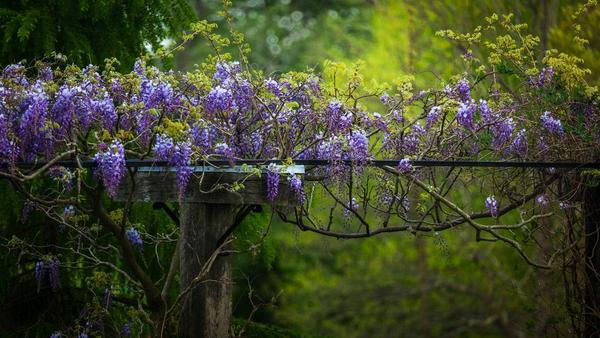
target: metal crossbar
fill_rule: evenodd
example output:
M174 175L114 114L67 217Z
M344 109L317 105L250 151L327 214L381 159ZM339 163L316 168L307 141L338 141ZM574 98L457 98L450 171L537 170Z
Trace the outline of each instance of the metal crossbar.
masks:
M553 162L535 161L489 161L467 160L436 160L424 159L422 160L412 160L411 165L419 167L486 167L509 168L546 168L569 169L600 169L600 162L584 162L562 161ZM126 166L131 168L154 167L173 167L170 163L165 161L143 160L126 160ZM274 164L286 164L288 160L243 159L245 160L235 160L235 166L246 165L252 166ZM223 159L202 161L192 164L192 166L215 167L232 167L232 162ZM332 164L331 160L294 160L292 164L296 165L315 166ZM366 163L367 166L381 167L386 166L390 166L394 167L398 165L399 160L371 160ZM27 162L17 163L17 167L31 169L41 167L48 163L42 162L31 163ZM70 168L74 168L79 166L75 160L57 161L56 165ZM96 167L96 161L80 161L81 166L85 168L92 168ZM357 163L350 160L343 160L334 162L350 165Z

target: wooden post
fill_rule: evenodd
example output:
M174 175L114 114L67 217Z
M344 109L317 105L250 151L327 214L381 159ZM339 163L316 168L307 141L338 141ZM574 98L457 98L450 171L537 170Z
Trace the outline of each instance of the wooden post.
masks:
M176 181L176 174L169 168L153 168L141 168L134 176L134 181L128 176L124 181L115 199L120 201L175 202L180 204L180 284L182 292L198 274L217 247L217 242L234 220L234 206L246 205L269 204L280 206L288 205L293 198L285 179L280 179L279 194L277 199L271 202L266 199L266 183L263 177L251 176L238 167L217 171L203 166L194 170L213 170L191 178L184 196L179 196ZM232 308L232 264L230 256L219 256L214 262L211 269L198 286L185 298L180 318L178 336L188 338L220 338L229 336ZM214 189L216 185L226 186L243 180L244 189L232 191L224 189ZM289 167L287 172L304 173L304 166Z
M587 187L584 196L584 223L585 245L585 256L584 260L585 268L585 302L583 311L585 324L583 337L600 337L600 186L594 187Z
M207 275L202 279L207 281L202 283L186 296L184 301L179 324L179 336L188 338L205 337L225 338L229 336L230 322L232 307L231 300L232 296L231 255L217 257ZM233 221L231 205L219 204L191 203L187 202L180 205L181 228L180 280L181 290L185 290L193 279L199 274L205 262L209 259L216 247L217 241Z

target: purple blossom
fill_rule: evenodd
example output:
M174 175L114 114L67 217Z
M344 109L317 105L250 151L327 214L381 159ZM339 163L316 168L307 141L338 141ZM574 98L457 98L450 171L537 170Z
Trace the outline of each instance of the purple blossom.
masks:
M205 107L207 112L212 114L229 110L233 104L233 95L231 91L220 86L216 86L209 93L206 98L206 102Z
M500 121L493 125L492 130L492 146L495 150L499 150L505 143L509 141L513 133L515 125L512 118L507 118L506 120Z
M220 62L216 64L216 70L213 76L213 80L217 82L217 83L221 83L233 77L241 72L241 66L239 62L235 61L236 62Z
M59 332L57 331L53 333L50 336L50 338L62 338L62 334Z
M10 125L7 116L4 114L0 114L0 164L7 163L13 165L16 161L19 151L18 146L12 138L11 135ZM0 104L1 107L1 101Z
M398 172L402 174L410 172L413 170L413 167L409 158L404 158L400 160L398 165L397 168Z
M95 154L95 159L97 166L97 172L107 190L107 194L112 197L116 196L118 188L126 172L126 163L124 149L123 145L118 140L114 140L109 147L103 144L100 145L100 150Z
M206 126L202 126L197 124L198 125L194 125L190 132L192 137L193 143L195 146L199 147L202 153L206 154L212 146L212 142L215 137L214 132L212 134L210 129Z
M55 258L50 260L50 261L46 263L46 267L51 287L53 290L57 290L60 286L60 262Z
M516 136L511 146L511 150L512 152L517 154L522 157L526 156L527 150L527 145L526 130L522 129L518 131Z
M267 167L267 198L270 202L274 202L279 192L279 183L280 175L278 167L272 163Z
M143 252L144 247L143 246L144 244L142 239L139 233L134 227L130 227L126 232L127 240L128 238L129 242L141 252Z
M176 144L173 153L172 164L176 166L177 174L177 183L179 191L179 197L181 198L184 194L186 190L189 180L193 172L193 168L191 165L192 150L190 141L180 142Z
M129 323L125 323L122 328L121 331L121 336L126 337L130 337L132 332L131 331L130 325Z
M426 119L425 130L430 130L431 128L437 121L441 115L442 111L442 108L438 106L433 106L427 115Z
M268 91L273 94L277 96L281 96L282 95L282 91L280 86L279 83L271 78L268 79L264 81L264 83L265 86Z
M531 86L541 88L545 86L551 82L553 78L554 74L554 69L551 67L545 68L547 67L543 67L538 75L537 79L533 78L535 77L530 77L529 82Z
M135 62L134 65L133 69L136 74L140 76L144 76L145 72L145 66L146 68L145 62L138 58Z
M54 258L46 260L41 260L36 262L34 274L36 280L37 288L38 293L41 287L41 283L45 276L47 276L51 287L54 291L60 288L60 263L57 258Z
M460 79L462 80L458 81L455 87L456 92L460 100L464 102L467 102L471 100L470 91L470 86L469 82L465 79Z
M35 265L35 270L34 274L36 282L37 287L37 291L39 292L41 284L44 274L44 262L42 261L37 261Z
M493 217L497 217L498 215L498 203L494 196L488 196L485 201L486 209L491 213L489 214Z
M114 130L117 120L117 115L113 101L109 94L105 92L101 99L91 101L91 108L95 115L100 121L103 128L110 131Z
M543 194L538 195L536 199L536 203L543 207L547 207L549 203L549 199L547 194L545 193L541 193Z
M373 114L373 119L371 122L372 125L376 126L379 130L386 131L388 130L387 124L381 114L380 114L376 112L374 113ZM349 116L350 114L349 123L351 123L352 122L350 113Z
M26 91L23 103L21 104L23 112L20 119L18 134L21 142L23 155L26 160L31 160L40 153L47 153L50 149L52 139L50 130L48 127L48 111L49 99L43 88L42 84L39 80L31 88Z
M72 182L74 175L71 171L64 167L60 166L54 166L49 169L48 174L54 181L62 184L69 192L72 188L73 182Z
M384 105L388 105L391 101L391 99L390 95L386 92L380 96L380 100Z
M479 110L481 114L482 120L484 124L492 124L495 118L493 113L489 106L487 101L482 99L480 99L479 104Z
M215 153L219 155L223 156L228 159L233 159L234 155L234 153L233 149L229 147L230 146L226 143L217 143L215 146Z
M305 200L305 193L303 187L302 181L298 175L294 174L290 175L288 179L289 181L290 187L296 198L296 200L299 204L303 204Z
M162 134L158 134L156 137L156 141L154 145L153 150L155 154L155 159L158 161L170 161L172 156L174 145L173 139L166 135Z
M563 127L561 121L552 117L550 112L549 111L545 111L541 116L541 120L543 125L549 132L561 135L564 133Z
M72 217L76 214L76 210L74 205L69 205L64 208L63 211L62 217L64 218L68 218Z
M477 107L472 99L471 101L467 101L461 102L456 115L456 118L459 124L463 125L466 129L473 129L473 121L475 113Z
M368 139L365 130L356 130L351 133L348 137L348 144L350 151L350 158L354 161L361 163L365 163L368 161L369 157Z

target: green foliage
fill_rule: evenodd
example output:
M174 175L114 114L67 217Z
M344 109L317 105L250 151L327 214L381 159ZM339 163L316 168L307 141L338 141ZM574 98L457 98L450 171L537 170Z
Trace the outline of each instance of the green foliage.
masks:
M106 58L116 57L121 63L121 67L130 68L136 58L144 52L145 46L154 50L160 47L161 42L169 37L178 36L194 18L191 8L186 0L153 0L149 1L129 0L124 1L116 0L45 0L39 1L17 0L1 0L0 5L0 64L16 63L24 59L31 60L47 57L54 53L60 53L67 56L68 60L80 65L95 64L102 64Z

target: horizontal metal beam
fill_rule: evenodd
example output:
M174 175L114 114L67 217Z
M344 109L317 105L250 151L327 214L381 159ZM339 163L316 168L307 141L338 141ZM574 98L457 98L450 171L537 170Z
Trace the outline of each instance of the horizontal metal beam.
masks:
M585 162L563 161L550 162L544 161L490 161L468 160L438 160L425 159L410 161L414 166L421 167L486 167L509 168L546 168L579 169L600 169L600 162ZM152 167L174 167L165 161L143 160L137 160L134 159L126 161L126 166L131 168ZM247 165L252 165L252 166L273 164L285 165L289 160L242 159L241 159L232 163L236 166ZM227 168L231 168L232 161L221 159L197 162L193 166L198 167ZM333 163L329 160L304 160L301 159L292 161L294 165L303 165L307 166L328 165ZM368 161L365 165L374 167L391 166L397 167L399 160L374 160ZM33 169L43 166L45 162L28 163L22 162L17 164L17 167ZM76 161L66 160L68 161L58 161L56 165L72 168L79 167ZM95 161L81 161L81 165L85 168L92 168L96 167ZM350 160L343 160L335 162L350 165L357 165L357 163Z

